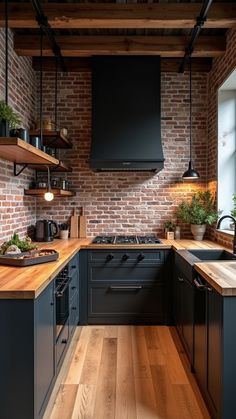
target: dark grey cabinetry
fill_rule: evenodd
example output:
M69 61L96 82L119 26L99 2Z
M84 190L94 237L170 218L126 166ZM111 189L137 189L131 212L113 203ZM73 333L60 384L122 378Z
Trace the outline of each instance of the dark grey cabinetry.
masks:
M56 343L56 312L55 289L55 281L51 281L42 293L35 299L0 299L0 328L1 332L0 353L0 419L41 419L43 415L56 378L79 319L79 283L78 254L69 262L69 274L71 278L69 292L69 317Z
M109 249L108 251L100 250L94 250L88 251L88 323L95 324L101 323L105 324L152 323L165 323L166 319L166 288L168 280L165 277L165 261L168 251L160 250L117 250Z
M196 274L195 287L195 314L194 337L194 367L197 381L213 418L222 419L235 419L235 388L236 366L235 356L236 350L236 297L222 296L216 291L202 278Z
M36 300L0 300L0 318L1 334L0 357L0 418L5 419L22 418L26 419L41 418L44 410L49 392L55 376L54 349L54 285L52 281Z
M174 298L173 296L174 304L173 303L174 311L174 318L177 330L191 364L193 364L193 335L194 313L194 289L192 281L192 269L190 265L183 264L182 259L178 254L175 254L174 275Z

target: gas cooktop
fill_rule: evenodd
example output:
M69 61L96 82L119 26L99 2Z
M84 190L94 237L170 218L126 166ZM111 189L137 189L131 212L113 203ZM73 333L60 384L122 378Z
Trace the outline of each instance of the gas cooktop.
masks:
M137 235L127 235L107 236L103 235L101 236L97 236L93 239L92 243L95 244L126 244L130 245L135 244L159 244L161 243L160 239L153 235L135 236Z

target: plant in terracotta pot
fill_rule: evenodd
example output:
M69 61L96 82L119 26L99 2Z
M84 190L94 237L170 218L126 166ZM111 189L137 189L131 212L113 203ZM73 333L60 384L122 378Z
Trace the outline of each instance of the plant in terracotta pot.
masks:
M10 105L6 104L4 100L0 100L0 136L8 136L9 134L9 129L13 129L19 126L21 122L20 118L17 113L16 114Z
M218 220L219 213L220 212L216 210L214 197L209 190L205 191L200 191L196 193L192 196L191 201L183 201L179 205L176 211L176 217L182 222L191 224L191 231L193 235L195 240L202 240L206 229L206 224L211 225Z

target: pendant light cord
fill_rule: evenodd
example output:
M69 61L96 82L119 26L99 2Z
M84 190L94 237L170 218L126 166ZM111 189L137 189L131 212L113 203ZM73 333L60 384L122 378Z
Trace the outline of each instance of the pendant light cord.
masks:
M8 0L5 0L5 103L8 104Z
M43 73L43 33L41 28L40 30L40 134L41 146L43 143L43 119L42 121L43 116L42 112L43 112Z
M190 54L189 59L189 108L190 116L189 120L190 124L189 132L190 142L190 161L192 161L192 59Z

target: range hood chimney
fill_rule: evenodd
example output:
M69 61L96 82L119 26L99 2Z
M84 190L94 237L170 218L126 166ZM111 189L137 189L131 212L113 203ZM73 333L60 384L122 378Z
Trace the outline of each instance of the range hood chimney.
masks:
M90 167L95 171L120 171L124 170L147 171L160 171L164 166L164 160L161 139L160 112L160 57L154 56L97 56L92 58L92 140L90 160Z

